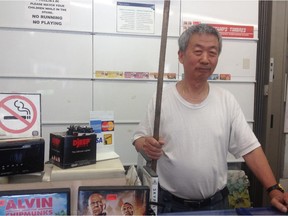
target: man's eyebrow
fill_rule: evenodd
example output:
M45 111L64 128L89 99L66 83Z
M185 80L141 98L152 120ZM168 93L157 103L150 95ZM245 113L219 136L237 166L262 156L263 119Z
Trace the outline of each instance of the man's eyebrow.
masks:
M201 44L197 44L197 43L193 46L195 47L204 48L205 46ZM207 47L209 49L219 49L219 46L213 46L215 45Z

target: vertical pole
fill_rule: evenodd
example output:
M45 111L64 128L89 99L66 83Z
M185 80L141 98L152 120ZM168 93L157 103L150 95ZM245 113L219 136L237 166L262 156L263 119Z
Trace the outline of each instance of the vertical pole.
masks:
M154 127L153 137L157 140L159 140L159 129L160 125L161 109L162 96L163 82L163 78L165 62L166 48L167 40L168 26L169 20L170 0L164 0L163 16L162 27L161 41L160 50L159 64L158 73L157 87L156 98L155 114ZM156 160L152 160L151 164L151 168L156 172L157 162Z

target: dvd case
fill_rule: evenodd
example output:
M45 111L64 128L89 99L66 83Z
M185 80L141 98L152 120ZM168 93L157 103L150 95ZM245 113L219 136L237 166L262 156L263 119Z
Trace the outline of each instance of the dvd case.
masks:
M148 215L149 209L149 196L150 192L149 187L145 186L80 186L78 189L78 207L77 214L80 215Z
M70 188L55 188L51 189L34 189L26 190L4 191L0 191L0 215L70 215Z

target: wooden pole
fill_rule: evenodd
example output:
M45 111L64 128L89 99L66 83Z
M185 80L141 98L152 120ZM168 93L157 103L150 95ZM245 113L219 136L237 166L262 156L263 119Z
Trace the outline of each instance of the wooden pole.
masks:
M160 125L161 109L162 96L163 82L163 78L165 62L166 48L167 40L168 26L169 20L170 0L164 0L163 16L162 27L161 41L160 50L159 64L158 73L157 87L156 98L155 115L154 124L154 128L153 137L157 140L159 140L159 129ZM156 160L152 160L151 164L151 168L156 172L157 161Z

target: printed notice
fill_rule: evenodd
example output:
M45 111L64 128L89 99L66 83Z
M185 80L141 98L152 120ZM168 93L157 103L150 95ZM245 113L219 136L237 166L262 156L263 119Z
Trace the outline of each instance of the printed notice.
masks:
M134 33L145 33L150 34L154 33L155 25L155 5L153 4L130 3L128 3L130 2L117 2L117 32Z
M29 0L26 4L25 10L27 20L29 20L30 24L37 26L61 27L70 23L70 0Z

